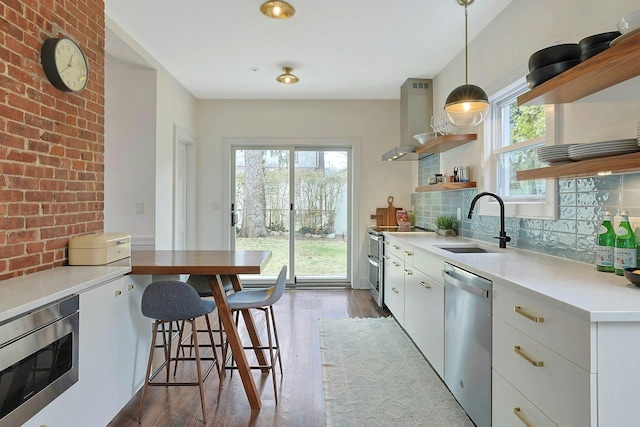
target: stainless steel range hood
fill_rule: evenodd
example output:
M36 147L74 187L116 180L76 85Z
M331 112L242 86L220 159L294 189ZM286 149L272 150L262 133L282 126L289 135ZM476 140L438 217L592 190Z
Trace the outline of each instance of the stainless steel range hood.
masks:
M415 153L415 149L421 144L412 137L417 134L427 132L430 126L429 122L433 111L433 93L432 80L428 79L416 79L410 78L405 81L401 87L401 125L400 146L394 148L382 155L382 160L390 161L399 160L417 160L419 156Z

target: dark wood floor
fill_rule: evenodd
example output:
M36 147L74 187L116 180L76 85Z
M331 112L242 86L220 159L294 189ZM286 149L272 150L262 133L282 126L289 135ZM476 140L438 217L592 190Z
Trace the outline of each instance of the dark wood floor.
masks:
M325 426L325 415L318 327L318 318L378 317L390 315L387 311L378 308L366 290L340 290L288 290L274 308L282 351L284 377L278 376L278 406L274 401L272 381L270 375L261 375L260 371L253 371L254 378L261 394L263 405L259 411L251 411L238 372L231 377L227 374L222 393L218 396L218 378L213 371L205 383L207 426ZM145 404L142 426L203 426L198 387L150 387ZM112 421L109 427L137 426L141 393L139 391ZM195 369L191 362L182 362L177 376L188 374ZM259 329L264 330L263 315L258 312L254 315ZM200 334L202 341L207 335Z

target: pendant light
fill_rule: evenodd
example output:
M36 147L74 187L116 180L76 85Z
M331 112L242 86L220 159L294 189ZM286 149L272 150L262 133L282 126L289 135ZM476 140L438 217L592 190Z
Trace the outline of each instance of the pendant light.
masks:
M283 67L283 69L284 73L278 76L276 80L281 83L284 84L293 84L298 82L299 81L298 77L292 74L293 68L289 67Z
M291 17L295 14L295 8L290 4L285 1L267 1L261 5L260 10L265 16L276 19L287 19Z
M489 103L487 94L482 88L468 83L468 41L467 39L468 27L467 23L468 11L467 7L475 1L473 0L457 0L458 4L464 6L465 14L465 84L454 89L447 98L444 109L450 122L457 127L471 127L480 124L485 118L489 109Z

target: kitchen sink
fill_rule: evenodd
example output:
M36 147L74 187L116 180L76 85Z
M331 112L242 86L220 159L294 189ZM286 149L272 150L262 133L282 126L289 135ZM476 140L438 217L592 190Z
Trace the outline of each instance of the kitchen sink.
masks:
M491 251L478 247L474 246L451 246L449 247L438 247L441 249L454 253L493 253L495 252Z

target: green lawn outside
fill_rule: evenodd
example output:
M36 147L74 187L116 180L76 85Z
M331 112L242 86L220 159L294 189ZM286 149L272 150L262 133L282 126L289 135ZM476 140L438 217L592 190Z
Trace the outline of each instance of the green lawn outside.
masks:
M300 278L309 277L346 277L347 271L347 242L341 237L334 239L307 237L302 237L295 240L296 258L295 262L296 276ZM265 270L264 275L276 276L283 265L288 265L288 259L289 243L288 236L271 236L262 238L236 238L236 248L240 250L272 250L272 257Z

